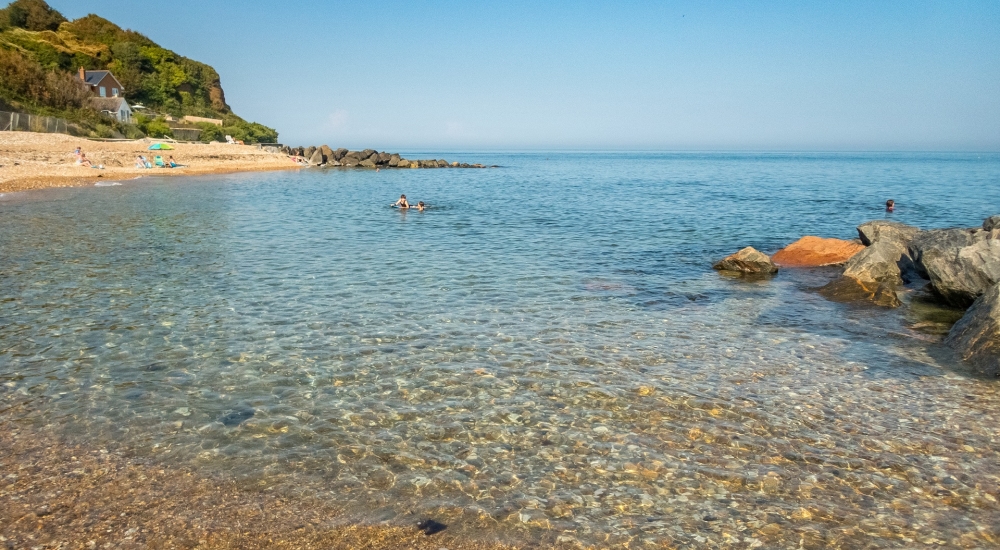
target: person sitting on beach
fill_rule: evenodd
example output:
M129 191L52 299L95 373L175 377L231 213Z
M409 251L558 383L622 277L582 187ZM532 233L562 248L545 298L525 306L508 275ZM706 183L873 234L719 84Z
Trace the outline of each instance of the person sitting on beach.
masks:
M168 159L167 164L170 168L175 168L183 166L178 164L177 164L171 154Z
M88 159L86 157L85 153L81 152L77 160L77 164L86 167L93 167L92 162Z
M391 206L400 208L401 209L406 209L410 208L407 200L405 194L401 194L400 199L395 202Z
M140 155L137 157L135 162L136 168L143 169L147 168L146 167L145 159Z
M77 164L79 164L80 156L82 152L81 147L79 147L79 146L75 148L74 153L75 156L77 161Z
M886 201L886 212L893 212L894 210L894 200L890 199Z

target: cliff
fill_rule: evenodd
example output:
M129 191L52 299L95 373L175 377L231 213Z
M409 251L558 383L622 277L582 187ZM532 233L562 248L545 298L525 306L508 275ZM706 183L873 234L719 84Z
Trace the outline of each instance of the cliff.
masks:
M178 117L188 115L224 120L223 133L248 142L272 142L277 140L277 131L255 123L249 123L233 113L226 101L219 75L211 66L187 58L164 48L138 32L124 29L105 19L92 14L70 22L42 0L17 0L0 11L0 101L25 112L58 116L90 126L100 123L86 109L87 94L81 93L75 76L79 66L91 70L110 70L123 85L125 98L131 103L140 103L152 111ZM149 130L140 118L140 129Z

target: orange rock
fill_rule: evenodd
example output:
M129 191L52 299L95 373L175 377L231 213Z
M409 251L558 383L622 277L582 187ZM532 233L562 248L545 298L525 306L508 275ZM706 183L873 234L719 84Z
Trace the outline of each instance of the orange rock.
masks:
M865 249L864 245L856 242L830 238L823 238L812 236L805 236L775 253L772 257L772 261L783 267L811 267L843 264L856 254Z

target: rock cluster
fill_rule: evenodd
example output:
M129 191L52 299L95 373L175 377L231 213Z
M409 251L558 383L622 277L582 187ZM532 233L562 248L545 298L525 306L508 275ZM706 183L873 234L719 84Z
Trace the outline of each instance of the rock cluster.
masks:
M333 149L326 145L316 147L281 147L280 152L298 158L302 162L311 166L346 167L379 168L487 168L482 164L471 164L454 162L450 163L443 159L417 160L406 159L395 153L381 152L371 149L360 151L353 151L343 148Z
M849 261L841 277L820 290L829 297L844 299L868 299L879 305L894 307L901 305L897 291L904 285L927 280L931 291L943 303L956 308L969 308L961 320L952 327L945 341L982 373L1000 377L1000 216L993 216L985 220L981 228L958 228L922 231L917 228L893 222L878 221L862 224L858 229L860 238L868 247Z
M938 302L954 308L968 308L964 316L951 329L945 342L959 351L962 357L984 374L1000 377L1000 215L987 218L979 228L958 228L922 231L918 228L891 221L871 221L857 227L860 243L806 236L769 258L749 246L715 264L714 269L752 273L775 273L778 268L774 264L799 267L844 264L843 272L837 279L819 289L821 294L835 301L863 301L886 307L902 306L901 294L926 280L926 286Z

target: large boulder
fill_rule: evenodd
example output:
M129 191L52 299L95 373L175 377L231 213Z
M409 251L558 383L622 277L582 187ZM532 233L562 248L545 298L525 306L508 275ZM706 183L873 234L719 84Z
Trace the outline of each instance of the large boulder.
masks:
M717 262L713 267L716 270L737 272L751 274L772 274L777 272L778 268L767 255L762 253L751 247L747 247Z
M381 165L389 165L391 157L389 153L382 152L377 155L377 159L376 164Z
M1000 229L1000 215L994 215L984 220L983 227L984 231L988 231L989 232Z
M312 146L308 147L304 151L302 156L307 159L311 159L313 155L316 150L316 147Z
M309 163L312 165L320 165L325 163L325 159L321 149L315 149L311 156L309 158Z
M370 168L374 168L376 167L376 163L371 159L373 158L370 158L363 160L358 164L361 166Z
M951 229L924 231L917 234L910 243L909 250L918 273L929 280L934 291L948 304L959 307L968 307L988 289L1000 281L1000 231L976 229Z
M1000 284L995 284L977 299L966 313L950 330L945 342L959 351L963 359L969 362L981 372L989 376L1000 377Z
M917 230L912 228L891 222L869 222L858 227L858 231L863 240L868 240L871 244L851 258L847 263L841 277L821 288L820 293L829 299L842 302L867 301L883 307L897 307L902 305L897 293L898 287L917 279L912 259L907 246L908 241Z
M919 228L903 224L898 222L885 220L868 221L857 228L861 242L866 246L869 246L875 242L883 238L890 239L900 242L907 243L920 231Z
M347 167L353 167L357 166L360 162L356 157L350 156L345 156L340 160L341 165Z
M357 160L358 161L362 160L362 153L357 151L347 151L349 152L345 153L344 158L352 158Z
M322 145L320 148L327 162L334 160L334 151L327 145Z
M388 164L390 167L394 167L398 166L401 160L401 157L397 154L392 154L390 157Z
M410 167L410 161L405 159L400 158L398 161L396 166L400 168L405 168Z
M334 151L332 156L334 160L339 161L344 158L344 157L349 151L345 148L339 148Z
M377 155L377 151L376 151L372 149L366 149L362 151L361 150L360 157L358 157L362 160L368 159L372 157L373 155Z
M886 283L897 286L915 280L914 266L905 243L891 239L883 239L874 243L853 257L847 262L843 275L864 283Z
M805 236L775 253L772 258L775 263L783 267L813 267L843 264L865 248L862 244L856 242L837 239Z

